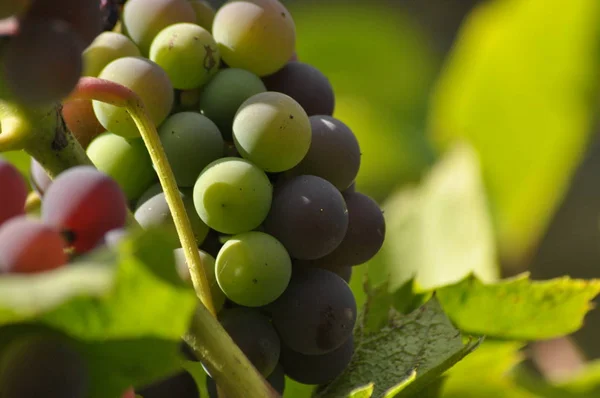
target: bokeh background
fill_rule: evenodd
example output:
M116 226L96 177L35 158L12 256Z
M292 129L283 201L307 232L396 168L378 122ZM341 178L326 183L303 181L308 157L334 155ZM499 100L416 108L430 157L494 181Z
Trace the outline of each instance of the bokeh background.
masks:
M376 281L389 281L391 288L397 288L414 276L418 285L428 288L459 280L471 272L488 281L528 271L535 280L567 275L578 278L600 278L600 143L598 136L600 78L600 3L596 0L441 0L337 1L285 0L297 24L299 60L315 65L329 77L336 93L336 116L351 127L359 139L363 155L357 188L383 204L388 225L388 241L377 258L355 270L352 283L358 292L366 274ZM572 337L587 359L600 358L600 310L594 310L587 317L585 327Z

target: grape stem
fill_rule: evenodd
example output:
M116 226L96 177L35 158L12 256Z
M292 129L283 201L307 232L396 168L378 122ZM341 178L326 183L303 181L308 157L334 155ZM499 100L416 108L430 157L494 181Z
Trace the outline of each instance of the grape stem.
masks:
M202 305L198 305L189 333L183 338L194 351L200 361L206 366L219 388L230 398L247 397L265 398L280 397L253 366L217 320L206 272L202 264L197 245L174 175L168 161L154 123L150 118L142 101L136 93L120 84L97 78L83 77L67 100L94 100L125 108L134 121L147 148L156 170L180 240L183 248L194 287Z

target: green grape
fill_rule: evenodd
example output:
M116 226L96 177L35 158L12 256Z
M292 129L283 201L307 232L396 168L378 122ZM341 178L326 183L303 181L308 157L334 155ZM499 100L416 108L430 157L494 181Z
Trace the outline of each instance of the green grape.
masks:
M229 299L238 304L249 307L257 307L267 305L279 297L285 290L291 278L292 267L289 255L281 243L272 236L262 232L253 231L233 236L225 243L219 252L216 261L216 271L218 284Z
M126 36L116 32L106 31L97 36L91 44L84 51L82 55L84 64L82 75L96 77L100 74L103 68L111 62L119 58L130 56L136 57L141 55L139 50L133 42Z
M277 0L235 0L227 3L218 10L213 21L213 35L219 46L223 60L231 67L246 69L260 76L264 76L274 73L283 67L293 55L295 47L296 34L294 21L286 8Z
M111 133L105 133L94 139L87 148L87 154L97 168L110 176L117 182L124 192L129 201L134 201L158 179L153 168L151 160L142 140L127 140L121 137Z
M252 96L241 105L234 119L233 126L233 136L235 145L241 156L253 162L267 172L279 172L288 170L295 166L304 158L308 151L311 143L311 128L309 119L306 113L297 102L285 94L273 92L264 92Z
M183 22L196 23L196 14L190 3L185 0L128 0L124 8L122 19L124 25L127 33L138 46L144 55L148 54L152 41L160 31L170 25Z
M199 250L202 265L206 271L206 274L210 288L211 295L216 312L221 311L227 298L219 286L216 277L216 261L214 257L202 250ZM191 277L183 248L179 248L175 250L175 256L177 271L182 279L192 287L192 282Z
M264 172L250 162L239 158L222 158L208 165L200 175L194 187L193 197L196 210L201 219L211 228L219 232L227 234L236 234L250 231L258 227L266 217L270 209L272 197L272 185Z
M212 30L212 26L216 11L208 1L202 0L190 0L189 2L196 14L196 23L210 32Z
M252 96L266 91L265 85L259 77L247 70L235 68L228 68L220 71L204 86L200 94L199 104L201 112L215 123L218 127L225 140L232 141L232 126L235 115L242 103Z
M148 113L155 125L159 125L168 115L173 105L174 99L173 87L166 73L155 63L141 57L122 57L108 64L102 71L98 77L124 85L136 93L141 99L145 105ZM129 115L126 109L94 100L93 105L94 111L99 121L105 129L115 134L128 138L139 137L139 132L133 120Z
M193 187L203 169L210 163L224 156L224 142L216 125L207 117L195 112L181 112L172 115L160 126L159 131L160 138L175 176L178 186L183 187Z
M195 24L187 23L180 23L166 27L156 36L151 45L149 58L165 70L174 88L185 90L201 87L217 72L220 62L220 57L217 45L210 33L205 29Z

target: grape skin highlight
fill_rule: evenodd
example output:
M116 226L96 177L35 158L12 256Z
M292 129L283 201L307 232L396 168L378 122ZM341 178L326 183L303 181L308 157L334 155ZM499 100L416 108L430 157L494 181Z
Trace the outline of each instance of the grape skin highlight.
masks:
M290 97L284 94L272 92L264 92L252 96L241 105L235 116L233 124L233 136L235 145L242 157L251 161L267 172L279 172L288 170L297 165L308 152L311 141L311 131L310 122L306 113L299 104Z
M271 236L262 232L253 231L232 236L221 248L216 259L216 272L219 285L227 297L235 303L248 307L259 307L269 304L279 297L286 289L290 280L292 271L291 260L287 252L281 243Z
M162 68L150 60L139 57L123 57L109 63L102 71L98 77L121 84L135 92L142 100L151 119L157 126L164 121L170 112L174 101L173 87L167 75ZM93 101L93 108L99 122L110 132L128 138L134 138L139 137L139 132L133 120L129 115L126 109L98 101Z
M246 69L259 76L263 76L271 74L282 68L291 57L295 49L296 31L295 24L288 10L277 0L239 0L229 2L218 10L213 21L213 35L219 46L222 58L230 67Z
M200 175L195 185L193 194L196 211L205 224L219 232L227 234L236 234L253 230L263 222L271 206L272 192L272 186L265 173L249 161L237 158L222 158L208 165Z
M188 90L200 87L206 83L209 79L217 73L220 60L220 54L216 43L210 33L205 29L195 24L187 23L173 24L160 31L151 44L149 58L165 70L174 88L184 90Z

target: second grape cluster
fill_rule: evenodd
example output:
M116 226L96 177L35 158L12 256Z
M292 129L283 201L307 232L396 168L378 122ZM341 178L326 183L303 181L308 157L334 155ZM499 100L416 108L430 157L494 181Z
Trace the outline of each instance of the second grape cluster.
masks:
M294 22L288 10L277 0L230 1L216 11L203 1L171 0L128 0L115 30L101 33L83 52L83 74L120 83L139 94L157 128L190 218L203 262L208 272L221 323L259 371L281 392L284 374L304 384L322 384L338 376L349 363L353 350L352 334L357 314L356 302L348 285L352 267L366 262L377 253L384 241L385 221L377 202L353 188L361 160L360 144L348 126L334 117L334 94L328 79L315 67L297 60L295 51L296 33ZM141 227L158 226L174 229L173 221L153 166L133 121L124 109L100 102L72 101L64 104L63 117L97 168L119 183ZM50 182L35 161L32 168L35 187L43 195ZM182 277L189 280L182 248L175 253ZM108 244L126 231L113 229L104 239ZM209 390L215 391L209 379Z

